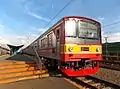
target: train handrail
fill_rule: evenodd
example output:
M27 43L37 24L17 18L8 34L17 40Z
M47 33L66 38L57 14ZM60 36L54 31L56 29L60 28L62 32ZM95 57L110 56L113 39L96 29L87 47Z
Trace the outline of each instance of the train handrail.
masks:
M36 61L38 68L40 68L41 73L41 77L39 78L42 78L42 63L41 58L40 58L36 49L34 45L33 48L33 49L38 59L37 61L36 59Z

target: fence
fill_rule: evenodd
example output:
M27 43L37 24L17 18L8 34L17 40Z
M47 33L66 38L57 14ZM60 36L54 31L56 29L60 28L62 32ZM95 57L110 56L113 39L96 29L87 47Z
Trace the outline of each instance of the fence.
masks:
M2 55L9 54L9 50L2 47L0 47L0 57Z
M120 51L103 51L103 59L108 60L119 60L120 62Z

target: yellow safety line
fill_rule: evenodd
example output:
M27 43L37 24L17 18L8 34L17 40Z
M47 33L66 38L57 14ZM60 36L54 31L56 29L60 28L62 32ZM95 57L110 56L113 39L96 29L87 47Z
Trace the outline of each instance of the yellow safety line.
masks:
M70 79L65 78L63 79L75 86L80 89L83 89L83 87L70 80Z

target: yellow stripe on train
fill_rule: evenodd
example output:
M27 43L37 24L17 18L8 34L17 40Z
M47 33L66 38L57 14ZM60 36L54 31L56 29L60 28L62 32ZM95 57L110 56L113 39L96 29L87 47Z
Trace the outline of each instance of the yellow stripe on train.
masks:
M97 52L98 53L102 53L102 46L100 45L84 45L70 44L65 44L64 47L64 52L70 52L74 53L81 52L85 53L85 52L89 53L88 52L94 53Z

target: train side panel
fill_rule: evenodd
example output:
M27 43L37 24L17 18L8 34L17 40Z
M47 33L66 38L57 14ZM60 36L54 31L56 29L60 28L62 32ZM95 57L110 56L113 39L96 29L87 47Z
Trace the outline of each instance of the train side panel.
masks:
M63 47L60 46L61 43L64 43L64 34L61 34L64 32L64 28L63 30L64 26L63 28L64 24L63 21L59 23L53 28L52 29L50 32L41 38L40 37L39 41L46 38L47 40L44 41L46 42L40 43L43 41L39 42L39 46L40 46L38 51L39 55L47 58L52 58L53 59L60 60L61 59L61 55L60 54L63 49L64 51Z

